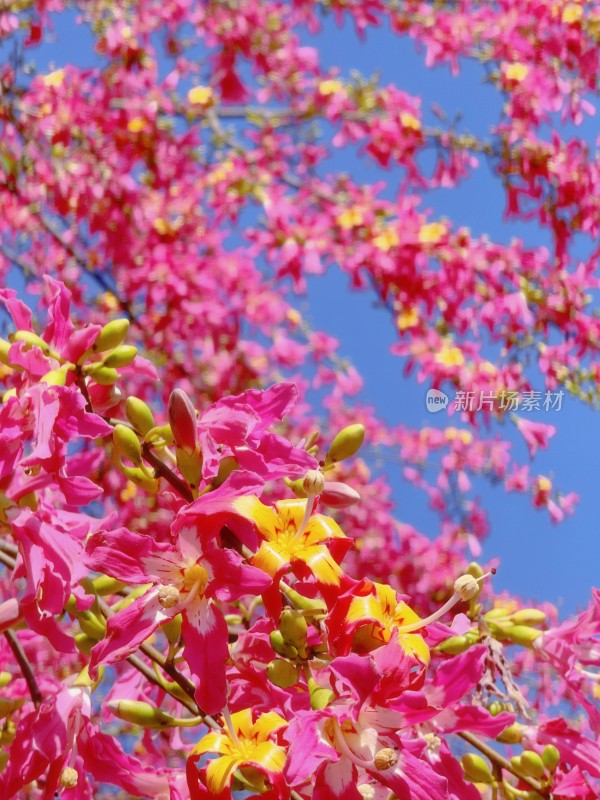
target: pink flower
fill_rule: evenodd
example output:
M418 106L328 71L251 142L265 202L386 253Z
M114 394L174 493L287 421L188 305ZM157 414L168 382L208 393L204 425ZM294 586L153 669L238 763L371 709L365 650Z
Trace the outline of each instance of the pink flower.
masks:
M523 436L528 447L530 456L533 457L539 448L547 448L549 440L556 432L556 428L550 424L533 422L520 417L514 416L517 427Z
M184 656L192 672L200 680L194 697L206 713L216 713L226 705L225 663L229 655L227 625L218 604L261 592L270 585L270 578L259 570L244 564L240 556L228 549L221 549L213 542L201 544L195 526L185 525L177 533L175 546L154 541L151 537L131 532L125 528L95 534L88 542L88 566L130 584L153 583L152 587L130 605L109 618L106 637L92 649L89 674L96 675L99 664L112 664L129 656L163 623L181 612L183 616Z

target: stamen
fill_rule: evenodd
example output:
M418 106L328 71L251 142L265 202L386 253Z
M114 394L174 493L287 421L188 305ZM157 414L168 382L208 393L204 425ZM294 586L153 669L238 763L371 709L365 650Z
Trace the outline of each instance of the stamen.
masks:
M495 574L495 570L492 570L476 579L471 576L460 576L455 583L455 591L449 600L437 611L425 618L409 624L401 626L396 629L398 633L408 633L419 629L438 620L458 603L463 600L470 599L477 593L475 592L471 594L472 588L471 580L476 584L492 574ZM467 584L468 589L467 591L468 597L464 597L457 589L457 584L462 587L460 583L462 578L467 578L471 579Z
M222 710L222 714L224 718L227 729L229 733L231 739L236 745L239 749L243 748L235 730L229 710L227 704Z

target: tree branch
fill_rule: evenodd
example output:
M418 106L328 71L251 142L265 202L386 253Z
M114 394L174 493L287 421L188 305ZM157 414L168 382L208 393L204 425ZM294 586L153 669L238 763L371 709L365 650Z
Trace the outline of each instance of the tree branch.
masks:
M18 639L13 631L10 628L3 633L13 653L28 687L30 695L35 706L39 707L43 699L30 663Z

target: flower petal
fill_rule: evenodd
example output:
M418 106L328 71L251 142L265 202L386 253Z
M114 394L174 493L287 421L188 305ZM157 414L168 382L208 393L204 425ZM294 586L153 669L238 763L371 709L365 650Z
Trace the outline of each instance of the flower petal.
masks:
M218 794L223 791L224 788L230 784L232 774L239 765L243 763L243 759L239 755L236 757L226 756L222 756L209 762L206 771L206 781L207 787L211 793Z
M199 682L195 694L196 702L207 714L219 713L226 704L227 691L225 667L229 655L228 642L228 628L222 613L216 608L211 600L203 597L195 600L184 610L182 630L185 643L184 656L193 674L197 677Z

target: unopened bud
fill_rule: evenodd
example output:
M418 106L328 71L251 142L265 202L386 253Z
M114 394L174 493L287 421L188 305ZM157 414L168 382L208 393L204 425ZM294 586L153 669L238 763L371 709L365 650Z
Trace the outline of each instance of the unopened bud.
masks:
M490 784L493 780L493 776L487 763L481 756L473 753L467 753L461 757L461 763L464 773L465 778L470 782L477 783Z
M1 671L0 674L0 688L4 688L6 686L11 682L12 678L12 674L6 671Z
M321 710L329 705L329 704L335 697L334 693L330 690L319 686L313 678L308 678L308 684L311 708L314 710Z
M544 749L542 753L542 760L544 765L549 772L553 773L560 762L560 754L557 748L553 745L549 744Z
M98 596L102 597L114 594L120 591L126 586L125 582L120 581L112 577L105 575L100 575L92 581L93 590Z
M52 354L49 344L38 335L30 331L20 330L10 336L10 339L15 342L23 342L28 346L33 346L37 347L46 355Z
M182 389L174 389L170 396L168 406L168 416L174 439L177 446L191 453L196 449L198 443L197 430L197 420L194 407L188 395Z
M527 647L532 647L536 639L541 635L541 631L535 629L524 625L517 625L509 628L503 632L503 637L507 638L517 644Z
M298 674L295 666L288 661L281 659L275 659L269 663L267 670L267 675L271 683L281 688L288 688L294 685L298 682Z
M283 609L280 617L279 628L284 639L287 644L291 644L299 650L305 648L307 637L307 622L302 613L294 609Z
M168 727L173 723L173 717L148 703L142 701L124 700L112 700L106 704L111 712L117 717L123 720L146 728L157 729Z
M180 602L180 591L176 586L170 585L161 585L158 590L158 601L161 606L165 608L173 608Z
M140 442L135 432L125 425L119 424L114 426L113 435L113 441L115 448L119 454L128 458L131 462L137 466L141 465L142 461L142 452Z
M176 645L180 639L182 627L182 618L181 614L177 614L171 619L162 625L161 629L170 645Z
M76 648L81 654L85 655L89 655L93 647L98 643L97 639L90 637L84 633L79 633L74 636L74 640Z
M296 647L286 642L280 631L277 630L270 633L270 642L272 647L275 652L287 658L294 659L298 657L298 651Z
M180 447L176 447L176 454L177 466L181 474L192 489L198 488L200 482L202 477L202 471L203 461L202 454L199 449L190 452Z
M0 362L6 366L11 366L9 359L9 351L11 346L10 342L0 338Z
M103 363L105 367L118 368L127 366L133 362L137 353L137 347L130 345L121 345L116 348L113 351L108 357L104 359Z
M459 636L453 636L440 643L435 649L440 652L452 655L456 655L466 651L470 647L471 643L469 639L466 636L463 635Z
M47 372L40 380L41 383L45 383L49 386L65 386L67 377L69 370L68 366L64 366Z
M111 386L121 377L116 369L102 366L92 371L91 378L98 384L104 386Z
M305 499L307 498L307 494L303 487L303 480L302 478L292 481L286 477L284 480L286 484L294 493L298 498Z
M522 731L523 727L520 723L515 723L509 726L496 737L496 740L502 743L509 744L517 744L521 742L522 738Z
M308 615L323 615L327 613L327 609L325 603L321 600L317 598L312 598L306 597L295 590L290 588L286 589L286 596L296 609L300 609L310 614Z
M535 626L543 624L545 621L546 617L545 613L540 610L533 608L525 608L527 609L522 609L512 614L511 617L512 622L516 625Z
M541 757L537 752L530 750L525 750L521 755L521 769L524 774L539 780L543 778L545 774L545 769L543 761Z
M398 761L398 752L392 748L387 747L379 750L375 755L373 761L375 768L381 771L386 770L396 765Z
M353 505L360 501L361 497L359 493L345 483L334 481L327 481L320 497L320 502L328 507L336 509L343 509Z
M133 396L127 398L125 406L125 412L128 420L132 425L140 434L144 435L154 427L154 420L152 412L148 405L140 398Z
M67 767L63 769L60 775L59 782L62 788L73 788L77 785L78 781L78 773L73 767Z
M114 349L120 345L126 337L130 324L126 318L113 320L102 327L92 347L93 352L99 353Z
M80 611L75 614L78 620L81 630L89 637L98 641L103 638L106 632L106 622L103 617L98 616L88 609L87 611Z
M339 432L334 439L326 455L326 464L336 463L352 456L359 450L364 441L365 429L362 424L354 424L346 427Z
M307 494L313 496L320 495L324 489L325 483L325 479L323 473L318 470L308 470L303 479L302 487Z
M468 574L463 574L454 582L454 589L455 593L459 594L462 600L467 601L476 596L481 591L481 586L473 576Z

